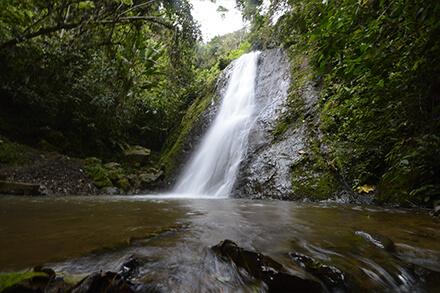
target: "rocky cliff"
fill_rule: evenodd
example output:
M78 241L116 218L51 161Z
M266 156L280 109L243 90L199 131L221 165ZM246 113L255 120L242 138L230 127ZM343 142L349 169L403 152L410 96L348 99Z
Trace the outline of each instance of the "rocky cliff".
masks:
M260 53L256 83L256 109L246 157L242 161L232 196L243 198L269 198L299 200L334 200L346 202L369 202L371 197L355 195L343 180L340 173L331 161L327 160L328 147L322 144L322 135L320 131L320 92L319 83L314 78L314 74L308 65L306 56L287 56L283 49L274 49ZM178 173L214 117L223 92L222 86L226 86L233 63L224 73L218 84L218 88L202 112L192 120L176 154L172 172L167 185L171 186Z

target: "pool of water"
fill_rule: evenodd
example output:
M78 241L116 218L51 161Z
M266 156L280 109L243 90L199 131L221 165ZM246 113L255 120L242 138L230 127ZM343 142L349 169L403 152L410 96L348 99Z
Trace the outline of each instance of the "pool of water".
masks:
M257 251L271 257L288 268L296 266L292 260L292 252L306 255L325 265L333 266L365 284L365 291L435 292L440 285L426 280L425 276L440 275L440 235L439 226L430 216L411 211L372 206L325 203L303 203L279 201L257 201L234 199L182 198L146 196L55 197L36 197L30 198L5 196L0 198L0 272L24 270L43 264L60 271L77 274L105 271L118 271L130 257L135 257L144 263L132 282L150 282L167 292L224 291L237 292L251 292L256 289L248 287L240 274L209 255L207 248L229 238L242 248ZM383 242L377 241L377 235L394 242L395 250L386 249Z

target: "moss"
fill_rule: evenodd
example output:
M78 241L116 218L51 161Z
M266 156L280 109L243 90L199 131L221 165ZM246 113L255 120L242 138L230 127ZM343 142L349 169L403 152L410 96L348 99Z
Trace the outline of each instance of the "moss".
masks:
M296 198L303 199L320 200L332 198L334 197L335 190L337 190L339 185L337 180L334 175L330 172L326 171L315 171L310 169L310 166L306 165L302 165L296 167L292 174L292 186L293 196Z
M292 189L294 197L302 199L321 200L333 198L336 190L338 190L340 185L338 177L331 165L320 151L319 147L319 143L317 140L313 140L311 144L308 148L308 153L304 155L301 159L291 166L292 174Z
M212 95L208 95L206 96L195 100L193 104L191 105L179 126L174 132L174 134L170 140L167 149L162 153L164 154L160 160L160 164L164 164L166 172L165 176L168 177L174 165L183 142L187 135L191 127L204 110L207 108L212 98Z
M307 57L301 54L291 53L290 56L290 87L286 105L287 105L287 111L279 118L276 126L272 134L277 138L283 135L289 128L293 124L304 119L304 107L305 103L301 96L305 86L310 80L313 75L311 70L308 64Z
M49 277L46 273L42 272L41 272L27 271L29 272L19 273L13 273L1 274L0 277L0 292L17 284L24 280L29 279L36 277Z
M86 174L94 181L96 186L101 189L101 188L108 187L113 187L113 185L112 181L108 178L107 174L107 170L100 164L95 162L96 163L90 164L86 164L85 171L86 169Z
M17 143L12 142L4 137L0 136L0 163L12 166L16 166L27 163L33 158L33 154L27 150L24 146Z
M123 178L119 180L118 179L117 186L121 188L126 192L131 186L131 184L130 184L128 179L127 178Z
M309 65L308 57L307 56L294 51L289 51L290 66L291 84L291 92L298 90L302 88L310 81L313 76L313 71Z

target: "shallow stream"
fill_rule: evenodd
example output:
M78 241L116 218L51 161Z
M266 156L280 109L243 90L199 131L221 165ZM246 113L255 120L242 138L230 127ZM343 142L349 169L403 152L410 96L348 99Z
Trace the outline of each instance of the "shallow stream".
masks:
M440 285L435 281L440 272L440 234L439 227L430 216L411 211L381 207L327 203L305 203L278 201L258 201L234 199L176 198L145 196L65 197L41 197L27 198L6 196L0 198L0 272L24 270L44 264L58 271L77 274L120 270L122 265L132 256L142 261L142 266L132 280L136 283L149 283L166 292L204 292L208 291L237 292L253 292L256 287L250 287L242 274L215 259L206 249L226 239L231 239L240 247L267 255L289 268L298 267L293 260L292 253L302 254L317 260L323 265L334 266L360 282L364 291L425 292L439 292ZM383 240L388 238L394 243L395 249L389 249Z

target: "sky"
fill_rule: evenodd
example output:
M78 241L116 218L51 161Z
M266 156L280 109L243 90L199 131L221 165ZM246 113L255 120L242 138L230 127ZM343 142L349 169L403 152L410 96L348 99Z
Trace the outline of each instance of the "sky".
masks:
M222 35L239 30L244 26L240 12L235 7L235 0L216 0L216 3L213 3L209 0L189 0L193 6L193 10L192 13L194 18L198 21L201 26L203 41L206 42L218 35ZM221 19L221 13L216 11L220 5L228 9L230 11L225 14L225 18Z

